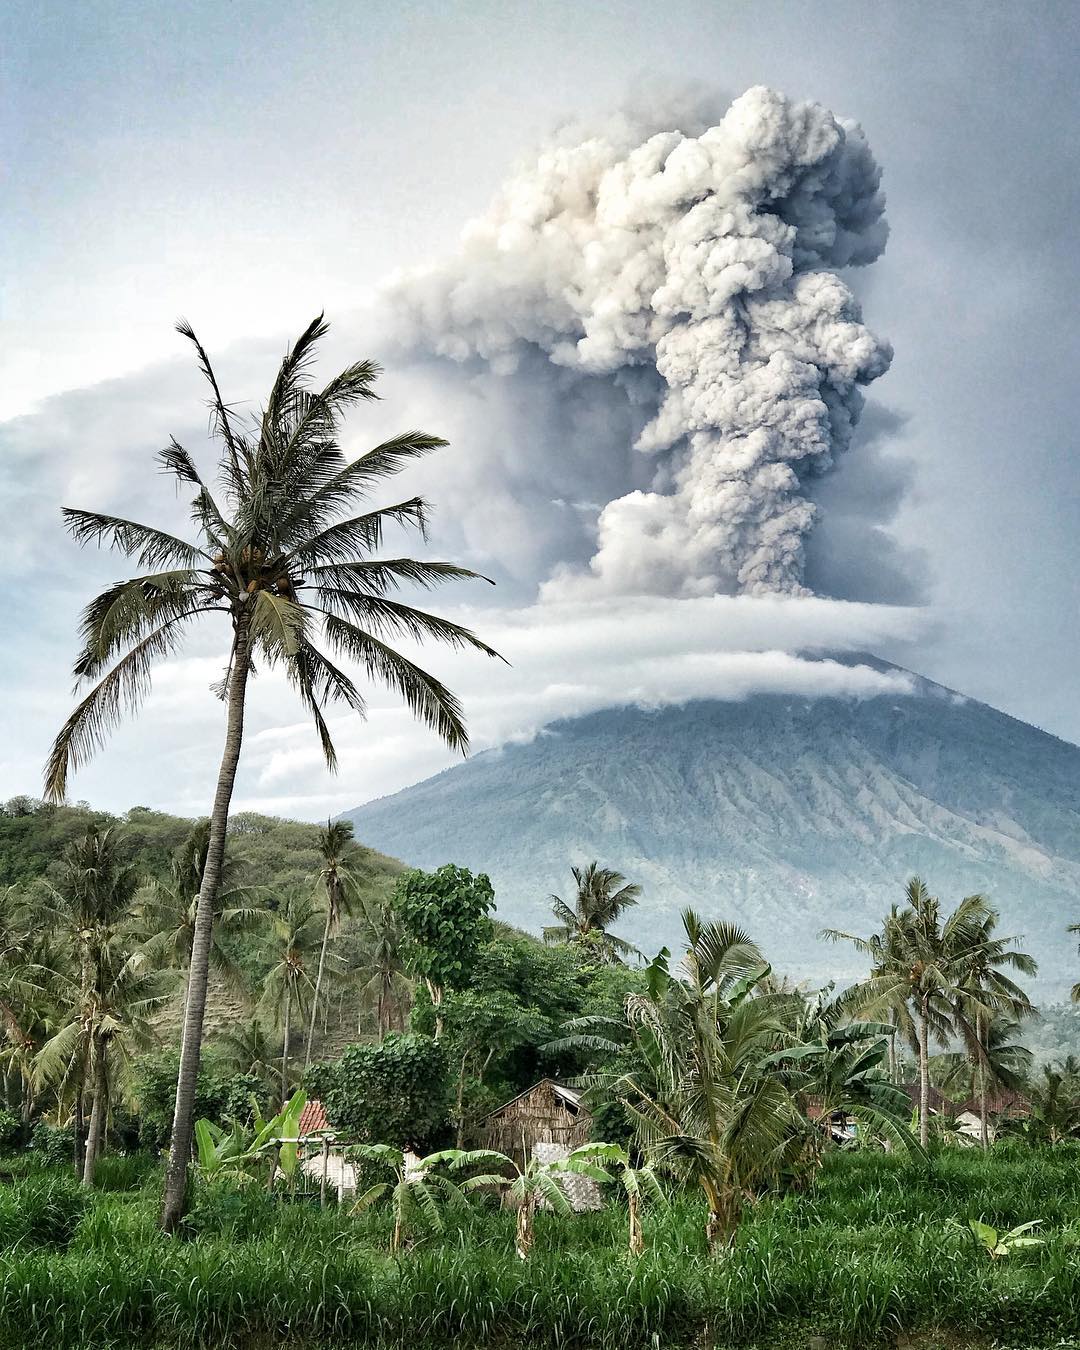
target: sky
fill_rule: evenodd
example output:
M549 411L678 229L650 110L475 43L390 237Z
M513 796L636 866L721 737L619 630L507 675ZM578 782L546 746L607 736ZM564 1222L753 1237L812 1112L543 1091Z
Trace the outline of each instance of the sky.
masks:
M1073 313L1080 282L1077 55L1080 14L1073 4L778 3L439 3L12 2L6 10L0 258L0 523L7 545L5 735L0 751L0 796L37 791L48 743L69 709L77 616L95 584L122 576L121 559L82 553L62 534L59 506L74 503L177 525L184 507L151 458L171 434L206 456L204 392L173 322L184 314L213 353L230 398L259 402L288 338L324 307L334 326L322 370L366 354L384 363L383 402L348 427L351 448L414 424L449 437L452 448L415 478L436 508L432 550L490 574L499 585L445 593L513 665L432 653L430 665L464 696L476 749L535 732L547 719L630 698L649 702L770 687L791 692L881 692L880 674L798 655L870 650L1071 740L1079 741L1077 599L1074 387L1080 344ZM507 374L471 353L464 363L438 358L440 332L405 322L431 286L469 274L458 237L553 134L570 143L630 122L649 131L717 120L730 100L761 84L858 121L882 171L890 239L872 266L842 270L871 330L893 346L892 366L874 381L850 452L811 491L820 515L806 547L806 583L828 599L668 593L591 598L562 583L588 571L602 506L651 486L633 442L642 424L620 381L588 372L571 379L539 352ZM380 694L365 725L339 720L342 771L332 780L292 698L269 672L257 680L238 805L315 818L403 786L449 762L437 742ZM207 691L221 668L221 635L208 630L179 665L162 671L144 711L74 780L72 795L119 811L135 803L199 814L208 805L221 739L221 711Z

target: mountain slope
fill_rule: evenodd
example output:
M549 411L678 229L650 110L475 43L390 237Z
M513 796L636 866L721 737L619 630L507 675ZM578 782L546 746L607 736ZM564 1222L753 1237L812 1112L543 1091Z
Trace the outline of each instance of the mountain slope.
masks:
M1042 967L1041 995L1055 997L1076 978L1074 947L1063 928L1080 917L1080 748L917 677L912 695L861 700L757 695L740 702L703 701L658 710L614 709L553 724L532 742L482 754L425 782L348 813L371 846L426 868L450 860L490 872L503 919L536 929L548 919L550 891L567 895L570 863L597 858L643 884L646 896L620 929L647 951L678 942L678 911L684 904L742 921L763 944L778 968L803 978L857 974L858 958L816 939L823 925L868 932L915 871L950 905L963 894L986 890L1002 910L1005 930L1023 934Z

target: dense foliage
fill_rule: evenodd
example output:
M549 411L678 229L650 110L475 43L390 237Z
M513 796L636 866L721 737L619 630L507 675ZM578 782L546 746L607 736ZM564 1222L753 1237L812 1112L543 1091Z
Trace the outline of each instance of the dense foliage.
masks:
M135 1100L137 1104L138 1139L141 1147L155 1152L167 1146L172 1120L179 1055L173 1047L145 1057L140 1062L134 1084ZM196 1091L196 1107L198 1114L215 1120L230 1119L245 1121L251 1117L251 1097L266 1099L266 1083L256 1075L230 1072L212 1054L201 1064Z
M313 1066L307 1074L311 1092L322 1100L331 1124L353 1140L400 1145L407 1143L422 1146L436 1142L448 1123L450 1101L448 1067L444 1049L429 1036L390 1034L379 1043L350 1046L336 1062Z
M494 893L489 878L482 873L474 877L468 869L446 864L430 874L415 869L401 874L395 890L395 903L403 928L402 955L410 971L425 982L432 995L433 1002L440 1003L445 991L464 987L469 981L480 944L490 933L489 912L494 906Z

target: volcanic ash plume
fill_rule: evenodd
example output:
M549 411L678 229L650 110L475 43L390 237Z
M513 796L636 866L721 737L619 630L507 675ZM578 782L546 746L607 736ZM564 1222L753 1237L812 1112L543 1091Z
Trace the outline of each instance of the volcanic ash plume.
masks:
M487 214L466 228L460 251L451 263L400 279L392 294L411 344L455 360L482 359L497 371L513 371L526 347L539 348L553 364L593 376L608 375L647 411L636 448L656 458L651 488L609 501L600 513L592 582L614 591L693 595L721 592L802 592L804 542L816 510L800 488L847 447L862 407L861 387L887 370L892 350L862 325L860 307L834 269L870 263L881 254L887 238L880 173L859 127L812 103L798 103L758 86L735 101L719 123L697 136L664 130L633 146L609 134L547 149L534 167L508 181Z

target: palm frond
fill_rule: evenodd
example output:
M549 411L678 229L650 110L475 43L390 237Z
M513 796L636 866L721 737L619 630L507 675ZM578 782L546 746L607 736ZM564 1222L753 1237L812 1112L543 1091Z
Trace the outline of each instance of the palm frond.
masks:
M418 643L430 638L456 649L470 647L490 657L505 661L503 657L468 629L443 617L382 597L327 587L318 587L319 602L331 614L357 622L382 639L404 636Z
M457 580L483 580L494 586L491 579L467 568L445 562L394 558L390 559L359 559L309 568L309 574L319 587L327 586L345 589L354 588L366 594L383 595L405 584L414 585L426 589Z
M65 794L69 771L79 766L103 743L109 731L119 720L124 710L135 711L149 689L153 663L176 650L182 634L176 628L201 611L195 610L177 615L150 633L126 654L77 706L57 736L47 762L45 772L45 794L49 800L62 800Z
M128 556L136 558L141 565L149 567L175 566L193 568L209 557L201 549L169 533L124 518L65 506L61 512L74 541L80 544L92 543L117 549Z
M320 564L346 562L360 554L381 548L384 526L391 524L414 528L426 539L427 509L425 501L417 496L405 501L338 522L303 540L286 555L283 562L304 569Z
M468 738L461 705L457 697L434 677L364 630L336 616L327 614L324 618L326 637L331 644L365 669L370 678L381 681L397 693L416 716L439 734L451 749L467 752Z

